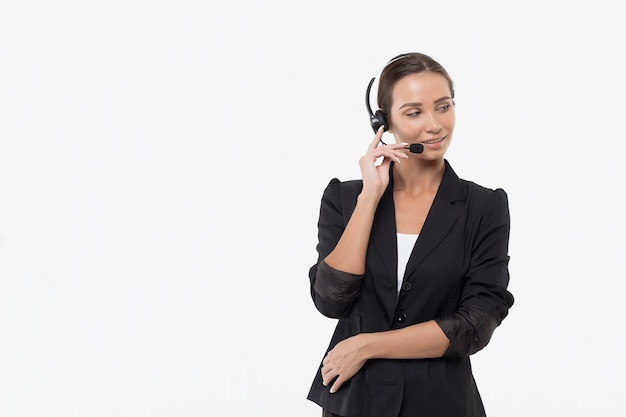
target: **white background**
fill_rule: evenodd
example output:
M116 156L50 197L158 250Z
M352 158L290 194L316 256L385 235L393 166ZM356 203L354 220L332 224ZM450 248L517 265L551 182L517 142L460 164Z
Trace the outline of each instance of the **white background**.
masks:
M357 160L373 137L364 104L365 87L391 57L410 50L428 53L443 64L456 82L457 129L447 158L461 177L508 191L511 211L511 286L517 302L487 348L474 356L475 375L489 416L618 416L626 413L623 401L626 346L622 287L624 235L624 77L623 44L626 34L616 2L318 1L89 1L4 1L0 7L0 415L65 417L320 416L319 408L304 398L336 322L321 316L310 302L307 271L315 259L317 213L322 190L331 178L358 178Z

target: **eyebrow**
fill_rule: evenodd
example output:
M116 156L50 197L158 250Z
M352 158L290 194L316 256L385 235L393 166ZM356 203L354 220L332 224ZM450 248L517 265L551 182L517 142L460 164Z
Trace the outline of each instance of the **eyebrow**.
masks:
M399 109L400 110L406 107L418 107L422 106L422 103L416 102L408 102L410 103L406 103L400 106ZM435 104L450 99L450 97L448 96L444 96L434 101Z

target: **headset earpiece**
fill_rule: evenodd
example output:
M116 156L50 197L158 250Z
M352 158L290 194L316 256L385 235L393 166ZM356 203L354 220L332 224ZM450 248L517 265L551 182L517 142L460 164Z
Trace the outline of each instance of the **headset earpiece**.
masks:
M377 133L380 127L384 125L384 131L387 131L389 127L386 118L384 114L381 110L378 110L374 113L372 110L370 103L370 94L371 88L375 80L375 77L371 79L371 80L367 88L366 93L366 105L368 112L370 116L370 123L375 133Z
M374 131L374 132L378 132L378 130L380 126L384 126L384 131L388 131L388 125L384 114L381 110L377 110L373 116L371 118L371 124Z

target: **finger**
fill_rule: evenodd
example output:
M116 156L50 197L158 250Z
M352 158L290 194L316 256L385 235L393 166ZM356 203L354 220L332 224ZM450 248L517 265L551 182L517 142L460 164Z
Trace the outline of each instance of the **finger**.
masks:
M337 392L346 380L346 379L339 375L330 389L330 393L332 394Z
M391 144L384 146L379 147L379 150L382 151L388 152L400 158L409 158L407 150L409 145L404 143L393 143L395 144Z
M405 159L409 157L406 148L407 144L399 143L390 144L382 146L375 146L374 143L371 143L366 155L367 159L375 160L381 157L388 157L394 160L401 158Z
M323 367L322 367L320 372L323 378L325 378L328 373L329 373L331 369L329 366L325 366Z
M333 350L329 351L328 351L322 361L322 366L326 366L330 360L330 358L329 357L332 351Z
M372 160L376 160L382 156L385 160L392 160L399 163L401 159L407 159L410 157L404 152L393 151L386 149L381 149L372 153Z
M384 132L384 126L381 126L376 133L376 134L373 140L370 144L370 149L374 149L374 148L378 147L379 144L382 138L382 136Z
M335 371L334 373L333 370L328 370L322 374L322 382L324 386L328 386L337 375Z
M398 147L398 143L393 145L388 145L380 146L373 148L369 149L366 155L370 157L377 158L383 156L391 157L395 159L395 157L403 157L403 155L407 155L407 153L402 147Z

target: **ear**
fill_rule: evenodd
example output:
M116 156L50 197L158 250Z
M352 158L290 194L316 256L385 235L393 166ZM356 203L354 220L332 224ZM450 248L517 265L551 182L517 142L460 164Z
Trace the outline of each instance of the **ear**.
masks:
M392 133L392 135L394 131L393 128L391 121L387 118L385 119L386 125L386 132Z

